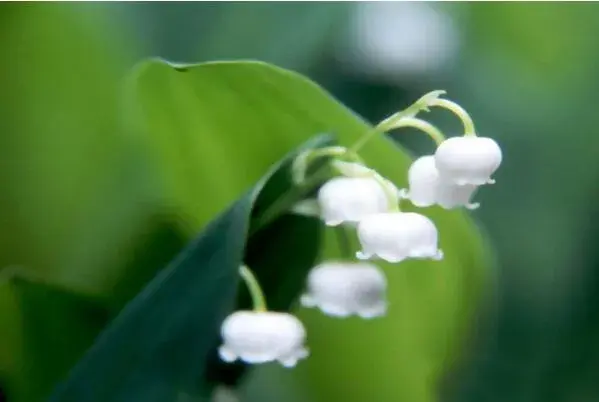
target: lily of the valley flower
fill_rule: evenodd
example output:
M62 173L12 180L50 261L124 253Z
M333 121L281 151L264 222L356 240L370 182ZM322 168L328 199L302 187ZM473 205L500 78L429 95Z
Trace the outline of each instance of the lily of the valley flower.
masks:
M476 192L478 186L471 184L460 185L452 183L439 179L436 189L437 204L446 209L452 209L461 207L465 207L466 209L473 210L479 208L480 203L470 201Z
M297 361L308 356L308 352L304 345L306 334L303 324L294 316L284 313L264 311L237 311L227 317L220 328L223 342L219 349L219 355L225 362L232 362L239 359L247 363L264 363L278 360L284 367L292 367L296 365Z
M464 206L468 209L474 209L478 208L479 204L470 201L478 186L470 184L459 185L444 179L440 176L435 163L435 158L432 154L416 159L412 164L408 172L409 189L400 190L400 197L410 200L416 207L427 207L437 204L446 209L451 209Z
M469 136L453 137L448 139L439 145L435 154L435 164L439 172L440 177L446 181L460 185L470 184L474 185L493 184L492 174L497 170L502 161L502 152L498 144L491 138L468 135Z
M369 263L335 262L327 262L314 267L308 276L307 285L307 291L301 298L302 305L306 307L317 307L325 314L336 317L347 317L355 314L363 318L372 318L384 315L386 311L386 291L387 283L385 275L377 266Z
M336 177L325 183L320 189L318 193L318 201L320 208L322 218L327 226L337 226L346 222L357 222L366 216L382 212L389 211L389 203L385 191L381 185L376 179L368 177Z
M433 156L424 156L415 160L410 167L408 171L408 176L409 190L406 189L402 190L400 196L403 198L408 198L416 207L427 207L436 204L437 200L437 184L439 179L439 175L435 165L435 161Z
M358 236L363 249L355 255L358 259L365 260L373 258L379 258L391 262L396 263L409 258L441 260L444 254L438 247L438 230L432 221L423 215L411 212L393 212L391 213L381 213L368 216L361 220L358 225Z

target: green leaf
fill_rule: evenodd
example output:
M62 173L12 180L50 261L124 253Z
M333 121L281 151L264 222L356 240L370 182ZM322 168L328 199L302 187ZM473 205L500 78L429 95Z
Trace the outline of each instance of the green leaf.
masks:
M0 315L3 328L2 341L14 347L10 352L10 356L2 356L5 364L2 368L3 377L7 379L4 390L10 401L28 401L41 400L49 394L58 378L65 375L91 343L96 335L109 322L110 314L105 301L74 293L67 289L40 281L34 274L15 268L6 268L1 272L0 285ZM73 323L78 323L76 336L71 335Z
M187 219L181 222L182 229L189 233L204 226L225 205L231 202L283 153L295 147L315 132L333 133L342 146L350 146L371 127L316 85L300 75L261 62L218 62L195 65L174 65L158 60L151 60L140 65L135 74L134 93L138 103L137 118L145 123L139 134L149 135L148 149L164 187L164 202ZM370 399L380 401L404 399L418 401L430 400L435 385L457 357L478 302L489 263L481 235L463 212L429 208L422 211L437 224L445 257L443 262L409 261L400 265L382 264L389 277L391 307L387 318L373 322L331 320L315 310L299 312L307 324L312 355L291 374L302 386L312 389L316 401L344 400L350 402ZM405 186L410 157L385 137L373 139L360 153L367 163L399 186ZM328 236L323 254L330 257L338 255L336 242ZM347 378L360 378L352 383L351 392L347 392ZM376 360L376 367L365 372L363 368Z
M48 395L53 386L81 356L101 327L98 323L83 319L66 319L74 316L79 317L89 304L84 293L97 295L110 292L111 303L119 308L156 270L156 265L132 266L141 258L134 253L140 242L155 237L153 217L155 207L151 182L145 174L142 157L122 130L118 108L122 75L128 62L126 40L114 40L111 36L119 37L118 29L104 30L106 14L98 11L82 12L84 8L63 4L39 4L24 5L12 3L0 9L0 158L2 165L0 180L0 270L13 265L22 266L55 290L44 290L42 285L16 281L0 285L0 319L3 329L0 339L0 388L11 402L37 401ZM130 268L126 280L121 280L124 266ZM94 307L89 307L89 314L94 315Z
M149 181L143 177L143 163L120 126L119 102L121 79L128 62L125 49L119 49L110 36L118 32L101 31L106 14L96 12L85 13L72 6L57 4L36 4L28 6L14 3L3 7L0 16L0 85L3 95L0 105L0 158L4 163L0 180L0 267L17 264L71 287L95 293L110 289L124 264L123 257L127 253L119 247L134 236L151 210Z
M102 334L68 379L49 400L54 402L133 401L174 401L185 395L196 397L208 396L211 381L224 379L213 377L218 370L227 371L233 367L222 367L214 358L214 352L219 340L219 328L223 318L235 308L251 308L247 295L242 292L238 304L235 300L238 283L238 270L243 261L249 264L262 284L270 309L287 310L296 298L315 259L318 248L320 225L318 220L284 214L270 224L254 231L254 235L248 240L252 219L258 220L282 194L289 193L291 184L290 163L293 153L276 166L253 188L216 219L163 271L135 298ZM329 136L321 136L308 143L306 148L330 144ZM206 377L205 369L207 365L213 367L211 376ZM297 255L292 261L287 258L290 253Z

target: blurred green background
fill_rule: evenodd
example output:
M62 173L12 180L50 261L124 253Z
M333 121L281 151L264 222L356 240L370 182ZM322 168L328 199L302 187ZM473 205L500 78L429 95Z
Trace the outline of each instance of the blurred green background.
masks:
M60 268L51 274L86 292L119 274L120 268L91 279L96 267L110 265L120 257L112 245L127 243L130 234L139 229L145 206L135 202L151 192L152 183L136 180L135 150L117 132L123 111L110 109L119 102L114 99L128 69L142 57L157 56L180 62L249 58L262 60L306 74L366 119L376 122L432 89L444 89L473 115L480 134L496 138L505 152L495 187L483 189L477 196L483 207L471 214L483 225L498 257L491 288L480 309L462 355L440 384L431 384L431 400L471 402L599 401L599 232L599 143L597 103L599 60L599 5L588 3L430 3L408 2L302 3L82 3L43 5L0 5L0 195L1 220L1 263L58 266L48 261L61 261ZM358 378L347 376L347 384L326 382L327 372L296 376L273 366L254 371L243 391L246 400L298 402L326 399L326 395L349 393ZM403 133L393 137L413 152L431 152L431 144L420 136ZM79 252L62 255L71 238L56 231L66 227L73 237L81 232ZM459 133L460 127L452 117L435 114L432 120ZM139 284L149 278L133 255L125 264L139 270ZM67 152L73 141L92 152L85 155ZM363 360L364 373L376 375L377 363ZM115 171L95 171L89 155ZM104 240L83 237L91 223ZM46 159L51 154L63 155L59 165ZM75 267L86 267L78 276L65 275ZM119 205L118 211L101 209L105 204ZM113 105L89 112L91 105ZM116 291L124 301L132 295ZM165 263L157 254L155 266Z

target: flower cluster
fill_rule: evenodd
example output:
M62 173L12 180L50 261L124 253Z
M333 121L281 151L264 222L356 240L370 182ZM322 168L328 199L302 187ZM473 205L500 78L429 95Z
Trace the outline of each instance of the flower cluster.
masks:
M439 247L439 233L433 221L423 214L403 211L399 207L402 200L409 200L414 207L440 206L445 209L465 208L474 209L480 205L472 202L472 197L481 186L496 183L492 177L502 162L502 152L497 143L491 138L477 136L470 116L456 103L440 97L445 91L434 91L425 95L412 105L386 119L348 148L336 146L303 152L296 159L291 171L297 186L305 185L309 164L319 158L328 157L331 166L336 174L320 185L311 213L319 217L326 226L333 227L345 235L348 229L355 230L362 250L351 253L347 250L343 261L325 261L314 267L308 275L306 289L300 300L302 306L320 309L324 314L334 317L358 316L367 320L384 315L387 310L387 282L384 273L373 261L396 263L409 259L443 260L443 253ZM267 311L260 287L250 270L244 266L240 272L248 287L254 301L254 311L237 311L226 318L221 327L223 343L219 350L221 358L228 363L240 359L248 363L260 363L276 361L289 368L309 354L305 346L306 332L301 322L292 314ZM357 153L374 135L402 127L414 127L429 135L437 144L435 153L417 158L410 167L407 175L408 189L398 189L393 183L365 164ZM417 114L435 106L449 109L461 119L465 130L464 135L447 139L440 130L426 121L416 118Z

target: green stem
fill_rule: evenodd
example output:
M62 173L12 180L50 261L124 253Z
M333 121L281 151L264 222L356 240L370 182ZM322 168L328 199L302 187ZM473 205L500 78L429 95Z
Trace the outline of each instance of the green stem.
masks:
M424 120L413 117L406 117L394 122L391 126L384 127L385 131L389 131L394 129L398 129L404 127L412 127L420 130L426 134L438 145L445 141L445 137L439 128Z
M249 234L251 236L270 223L282 214L290 210L295 203L309 194L316 185L327 178L324 165L314 172L311 177L296 185L276 199L264 212L252 222L252 228ZM444 139L443 134L433 126L426 122L418 119L405 117L404 122L397 127L408 126L413 126L425 130L431 135L437 135ZM347 149L344 154L350 155L352 159L361 164L364 164L356 151L372 137L372 130L360 138L351 148ZM391 195L387 185L383 187L389 200ZM398 208L396 203L390 200L390 208L394 210ZM377 128L373 128L374 134L377 134ZM327 147L331 150L340 147Z
M308 195L318 183L326 179L325 171L323 166L316 171L313 176L306 180L300 185L296 185L276 199L265 211L265 212L252 222L252 228L249 234L251 236L283 214L289 211L294 204Z
M291 168L293 175L295 184L302 184L305 179L306 173L311 163L318 158L325 157L335 157L333 156L349 158L353 162L364 165L364 162L357 153L353 152L342 146L334 146L330 147L326 147L317 149L309 150L295 158Z
M399 205L399 200L397 194L391 186L391 184L387 180L377 173L372 176L380 185L385 193L387 199L388 207L390 212L400 212Z
M351 158L351 160L357 163L363 163L362 159L356 153L351 151L344 147L338 146L332 147L326 147L313 150L309 151L308 160L307 158L308 163L312 162L316 158L327 156L347 156Z
M350 149L352 152L356 153L368 142L378 134L382 134L382 132L384 132L379 130L378 126L367 132L354 143Z
M466 111L461 106L454 102L446 99L436 98L438 99L431 100L429 104L431 106L436 106L444 108L450 111L459 117L463 124L464 128L464 136L476 136L474 124L472 119Z
M422 96L411 105L407 108L396 113L388 117L382 121L379 125L380 126L391 124L396 121L402 119L406 117L416 117L416 115L422 111L429 111L428 107L433 100L438 99L442 95L446 94L446 91L442 90L434 90Z
M356 152L375 136L380 133L404 127L412 127L421 130L434 140L437 145L441 144L445 139L445 137L441 131L433 125L423 120L413 117L407 116L391 121L385 120L358 140L350 149L352 152Z
M428 106L446 92L439 90L427 93L407 108L391 116L367 132L342 154L347 155L360 164L364 164L358 154L360 149L377 134L381 134L390 129L410 126L421 130L428 134L438 145L445 140L444 134L428 122L413 117L422 110L428 110ZM260 216L254 221L249 235L251 235L270 223L281 214L287 211L300 199L307 195L318 183L326 178L323 174L324 167L320 167L309 180L303 180L287 192L282 195ZM321 150L312 151L317 155L322 156L334 154L340 155L340 147L328 147ZM297 173L297 164L291 168L293 173ZM305 160L306 165L300 169L306 169L309 161ZM301 159L296 158L299 164ZM312 158L309 154L306 158ZM386 185L384 190L388 192Z
M246 265L241 265L239 271L240 275L244 281L248 289L252 299L254 311L260 312L267 311L266 301L262 290L254 274Z
M434 90L422 96L407 108L388 117L381 122L372 130L360 138L350 149L357 152L360 149L377 134L389 131L395 128L404 127L406 120L415 124L407 124L425 131L438 144L445 139L443 135L440 131L430 124L426 125L421 124L422 120L418 120L418 122L413 121L416 115L422 111L429 111L429 106L437 104L438 105L445 104L444 100L438 97L447 93L443 90Z

